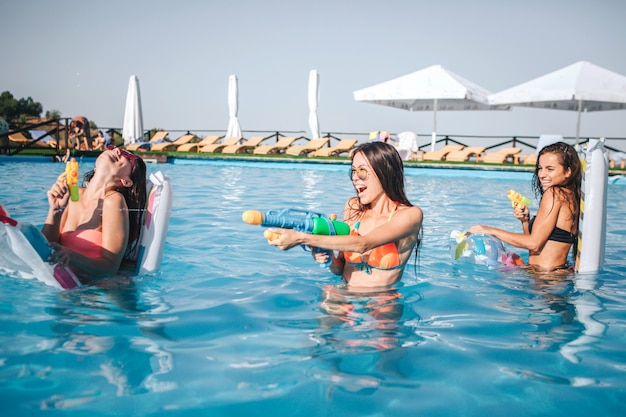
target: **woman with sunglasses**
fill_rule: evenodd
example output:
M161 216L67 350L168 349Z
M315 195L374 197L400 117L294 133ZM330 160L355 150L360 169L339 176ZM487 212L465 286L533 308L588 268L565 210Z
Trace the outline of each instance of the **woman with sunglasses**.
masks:
M360 145L354 150L352 158L351 179L357 195L346 202L342 220L351 226L351 234L346 236L326 236L309 234L286 229L272 229L281 237L268 243L286 251L297 245L304 245L336 251L331 258L330 270L337 275L341 275L346 283L351 287L385 287L400 281L405 266L415 249L416 254L421 241L421 229L423 214L420 208L411 204L405 194L403 163L394 146L381 142L371 142ZM327 263L328 253L314 251L314 258L321 263Z
M57 180L48 192L49 211L42 231L49 241L54 251L53 260L70 266L79 276L83 283L89 284L104 276L117 273L123 260L132 256L138 239L141 225L141 214L146 202L146 167L143 160L130 152L116 147L109 147L96 158L95 169L85 175L86 187L79 187L79 197L77 201L71 201L66 179Z

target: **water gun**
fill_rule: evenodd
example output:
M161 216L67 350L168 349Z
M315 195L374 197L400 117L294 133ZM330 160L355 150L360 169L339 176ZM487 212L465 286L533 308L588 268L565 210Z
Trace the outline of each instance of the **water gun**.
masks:
M512 207L517 207L518 205L522 205L527 207L531 205L531 200L528 198L518 193L513 190L508 190L507 195L510 201L511 201Z
M302 232L318 235L350 235L350 228L348 224L336 220L336 215L326 216L322 214L303 210L285 208L287 209L269 210L264 212L252 210L245 211L242 216L243 221L249 224L260 225L263 227L270 227L292 229ZM270 241L278 238L279 234L266 230L263 235ZM324 266L328 266L333 251L328 250L323 252L329 253L329 262Z
M59 179L65 178L69 189L70 193L71 200L75 202L79 200L78 187L78 173L79 165L75 158L72 158L66 162L66 170L59 177Z

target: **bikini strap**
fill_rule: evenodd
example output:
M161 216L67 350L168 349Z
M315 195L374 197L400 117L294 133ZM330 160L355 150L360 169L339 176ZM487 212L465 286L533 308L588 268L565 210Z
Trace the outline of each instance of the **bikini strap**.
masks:
M363 211L360 216L358 221L357 221L353 227L354 230L357 232L360 226L360 222L365 212L366 211ZM392 209L390 213L388 218L388 222L391 220L396 211L398 207L398 206L397 202Z
M398 206L398 204L396 203L391 211L389 216L388 218L388 222L389 222L396 211Z

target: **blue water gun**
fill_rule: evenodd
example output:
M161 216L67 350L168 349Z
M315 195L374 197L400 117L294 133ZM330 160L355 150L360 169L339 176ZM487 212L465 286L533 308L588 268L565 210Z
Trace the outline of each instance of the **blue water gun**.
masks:
M249 224L258 225L265 227L292 229L302 232L318 235L350 235L350 228L348 224L336 220L336 215L326 216L320 213L303 210L287 208L285 209L269 210L264 212L252 210L245 211L242 216L243 221ZM278 234L267 231L263 235L270 240L274 240L278 238ZM329 262L320 266L327 266L331 263L332 250L321 250L329 254ZM302 247L307 250L305 246Z

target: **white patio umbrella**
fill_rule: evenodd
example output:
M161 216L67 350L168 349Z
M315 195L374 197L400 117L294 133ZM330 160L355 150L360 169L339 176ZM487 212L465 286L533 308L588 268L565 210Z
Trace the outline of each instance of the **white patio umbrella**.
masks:
M321 135L317 113L317 111L319 100L319 73L315 70L311 70L309 74L308 93L309 117L309 126L311 133L311 138L313 139L322 137Z
M506 105L577 111L576 144L578 144L580 132L580 117L583 110L589 112L593 111L620 110L626 109L626 77L584 61L581 61L490 96L489 103L496 105Z
M237 117L238 109L238 81L236 75L229 75L228 92L228 98L229 118L228 129L227 127L226 137L238 137L242 136L240 125Z
M433 111L433 125L431 145L431 150L434 150L436 139L436 125L437 111L464 110L507 110L509 106L494 106L487 103L490 92L450 71L439 65L434 65L421 70L389 81L353 92L355 100L413 111Z
M135 143L143 141L143 119L138 76L132 75L129 79L126 101L122 134L125 144Z

